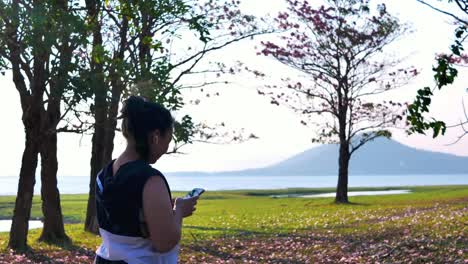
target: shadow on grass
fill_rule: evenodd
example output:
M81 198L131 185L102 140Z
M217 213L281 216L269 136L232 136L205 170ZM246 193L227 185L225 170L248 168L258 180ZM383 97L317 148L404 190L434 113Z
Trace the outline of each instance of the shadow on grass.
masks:
M29 261L32 260L35 262L44 263L54 263L53 259L46 255L38 251L36 251L29 246L25 248L19 249L11 251L7 248L5 248L5 252L10 252L9 256L14 255L24 256L28 261L28 263L30 263ZM5 260L8 256L8 254L0 254L0 260ZM19 259L15 256L15 260ZM5 263L7 262L3 262L1 263Z
M184 229L192 229L204 231L220 231L226 234L228 233L232 234L233 233L237 234L241 236L256 235L267 235L272 233L266 232L254 231L245 229L227 228L214 227L196 226L186 225L188 226L184 226Z
M9 254L0 254L0 263L9 263L7 262L1 262L1 260L8 260L12 263L55 263L59 264L78 263L72 258L79 256L86 256L87 259L93 260L95 255L94 251L79 247L70 243L71 244L54 245L61 248L63 250L45 249L34 249L28 246L26 249L13 251ZM79 260L80 263L83 263L82 260Z
M234 263L244 263L252 261L255 263L259 261L259 260L260 259L249 256L241 255L243 256L237 255L236 255L216 249L212 247L207 247L196 245L189 245L191 246L187 246L192 250L198 252L203 252L208 254L214 257L219 258L225 260L232 260L237 261ZM297 261L289 259L281 258L270 258L268 259L269 263L292 264L298 264L307 263L302 261Z
M24 252L24 254L27 258L28 260L32 260L35 262L44 263L60 263L55 261L55 258L52 258L46 255L41 252L32 250L32 249L27 250L29 251Z
M357 256L366 263L382 262L387 263L407 263L411 261L415 263L463 263L464 259L462 253L454 254L454 252L463 252L467 239L459 236L455 241L453 237L429 237L423 231L410 235L406 234L406 227L391 227L375 232L340 234L317 232L305 234L287 234L239 240L235 238L221 239L188 245L189 250L209 255L215 258L209 260L215 262L215 260L234 261L234 263L258 262L273 263L310 263L302 259L292 259L288 257L307 254L306 259L312 259L323 260L325 253L328 261L322 263L341 263L342 258L352 258ZM316 250L310 250L313 245L319 246ZM285 250L290 251L288 256L284 256Z
M330 204L337 206L367 206L374 205L376 204L365 203L359 202L355 202L351 201L347 203L339 203L333 202Z

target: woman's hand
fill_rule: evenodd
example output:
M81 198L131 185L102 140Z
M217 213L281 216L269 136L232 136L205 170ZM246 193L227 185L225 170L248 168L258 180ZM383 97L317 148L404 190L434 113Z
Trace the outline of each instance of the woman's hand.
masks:
M175 213L180 213L184 218L192 215L193 213L196 209L195 205L197 204L197 200L199 199L199 195L194 197L188 198L176 198L175 201Z

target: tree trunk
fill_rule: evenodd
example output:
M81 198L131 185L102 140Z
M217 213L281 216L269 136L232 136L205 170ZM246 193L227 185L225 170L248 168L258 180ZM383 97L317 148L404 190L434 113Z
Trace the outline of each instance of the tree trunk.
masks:
M95 129L92 140L91 174L90 181L90 188L85 226L85 230L94 233L98 234L98 225L96 216L95 191L96 186L95 185L97 173L107 164L111 161L114 147L113 143L115 136L115 132L117 124L118 108L122 92L122 88L116 82L112 90L112 96L110 104L106 104L105 100L98 103L97 96L95 101L96 109L94 114L95 116Z
M85 224L85 230L97 234L98 232L98 226L96 209L95 198L96 178L99 171L105 166L108 161L104 159L106 138L106 126L105 128L107 114L106 91L105 87L101 86L100 88L96 87L95 90L95 109L94 113L95 121L94 131L92 139L92 152L90 166L91 166L90 181L89 188L90 186Z
M107 164L111 161L114 147L113 143L117 124L118 108L122 93L125 86L122 82L120 73L115 65L111 65L109 72L110 87L104 79L104 69L102 64L93 61L92 68L96 75L95 102L94 116L95 118L95 128L92 141L91 174L90 179L90 190L88 202L85 230L90 231L94 233L98 233L98 225L96 215L95 192L95 185L97 173ZM120 40L118 52L114 55L114 59L120 62L124 61L126 47L127 45L128 19L123 16L120 31ZM93 47L99 47L102 43L101 26L97 22L93 32ZM97 17L100 7L97 2L89 0L87 4L90 9L90 17ZM112 86L110 102L107 102L107 94Z
M71 58L73 50L69 44L70 34L64 34L61 39L60 54L60 67L57 74L49 81L50 91L48 98L47 110L42 121L42 126L43 138L40 151L41 157L41 177L42 185L41 190L42 206L42 210L44 217L44 227L41 235L39 239L49 243L59 244L70 241L69 237L65 234L62 211L60 201L60 194L57 185L58 160L57 155L57 127L61 119L61 99L67 85ZM67 1L61 0L56 2L62 11L66 12L67 8Z
M113 116L115 117L108 117L108 119L106 123L105 132L105 148L103 152L103 160L104 164L105 164L109 163L112 159L112 155L114 147L115 129L116 131L117 121L117 115Z
M112 95L110 103L107 110L108 110L106 122L105 127L105 147L103 155L103 160L105 164L111 161L114 147L114 143L115 133L117 126L118 109L120 101L124 87L124 84L120 80L120 74L112 74L111 77Z
M96 216L95 191L96 186L95 185L97 173L101 170L105 163L103 159L103 156L105 144L105 126L107 107L106 101L107 95L107 85L104 80L104 69L102 63L92 59L91 62L91 69L93 74L93 78L91 84L95 92L94 95L94 108L93 112L95 121L94 122L94 131L92 139L92 148L90 165L91 169L90 174L90 181L89 185L90 189L89 193L84 230L97 234L98 232L98 225ZM86 6L89 11L88 16L91 21L90 23L93 27L92 31L93 35L93 50L97 50L101 47L103 42L102 37L102 28L99 19L99 15L101 8L102 1L88 0L86 1Z
M44 215L44 227L41 239L47 241L52 241L63 238L68 239L64 232L59 193L57 187L57 138L55 130L60 117L60 101L63 90L58 93L51 88L47 104L49 106L53 104L51 111L46 113L44 106L44 95L50 73L48 64L50 59L50 51L41 44L46 37L40 27L34 27L31 36L34 44L31 50L33 65L31 69L20 67L22 65L21 52L25 52L28 48L17 42L18 31L21 26L16 22L8 25L7 32L12 38L6 41L10 54L9 58L12 66L13 80L20 95L23 117L23 121L26 133L26 144L23 156L18 191L10 236L9 247L18 249L27 247L28 222L30 216L38 157L39 152L41 156L42 168L41 174L42 182L42 207ZM63 78L68 76L68 66L73 50L68 48L69 33L65 33L65 38L61 41L63 48L68 49L68 54L62 53L60 59ZM13 1L14 16L18 16L19 1ZM29 76L29 91L23 76L23 72ZM63 12L67 10L66 1L61 1ZM34 7L42 4L40 3L32 2ZM68 56L68 62L64 62L64 56ZM53 80L49 79L49 85L52 86Z
M114 143L115 133L117 126L117 122L119 103L126 85L122 80L122 74L117 67L114 66L110 68L110 74L109 74L111 90L111 98L110 102L107 107L107 113L105 127L105 148L103 156L103 160L106 164L111 161L114 148ZM124 61L125 56L125 52L127 48L127 38L129 23L127 17L123 17L120 32L120 38L119 49L117 53L115 54L114 59L120 62Z
M27 247L27 239L30 215L32 203L35 181L35 176L38 159L38 146L37 142L38 138L29 131L26 131L26 138L25 147L22 158L22 162L20 171L18 189L10 232L9 235L9 242L8 247L17 250L25 250Z
M105 129L101 126L96 125L92 139L92 153L90 165L91 167L90 182L89 186L90 188L87 206L86 218L85 223L85 230L92 233L97 234L98 232L98 228L95 199L96 177L98 172L102 169L103 165L103 151L104 135L103 130Z
M86 219L85 222L85 230L97 234L98 232L98 228L95 199L95 185L97 173L103 168L108 161L104 159L106 138L106 126L105 128L107 114L106 91L105 87L101 86L100 88L96 87L95 90L95 109L94 113L95 121L94 131L92 139L92 152L90 166L91 166L90 181L90 190L88 199Z
M349 146L347 142L341 142L340 144L339 157L339 171L337 189L336 194L335 203L348 203L348 171L350 156L349 150Z
M90 187L87 210L87 213L85 225L85 230L97 234L98 232L98 227L95 197L95 191L96 185L95 185L97 173L107 164L111 161L112 157L113 147L114 147L113 142L115 135L115 131L117 123L117 115L118 103L118 99L114 106L114 101L109 107L109 112L111 116L106 116L105 125L104 127L99 126L95 126L95 131L93 135L92 144L91 170ZM96 113L97 117L103 113Z
M20 70L20 48L11 41L8 46L11 53L11 59L13 76L13 80L20 95L21 105L23 113L22 118L26 135L25 148L23 154L17 195L10 233L10 238L8 246L13 249L23 250L27 248L27 239L32 202L34 192L35 178L41 139L41 128L43 97L43 90L40 89L44 83L43 79L44 67L41 63L44 56L43 54L38 55L34 61L34 73L33 82L29 84L31 92L28 91L24 78ZM12 34L16 34L16 28L11 30ZM36 49L33 54L37 54Z
M57 172L58 168L57 151L57 133L52 133L45 136L42 142L40 154L41 154L41 183L42 210L44 217L44 226L39 240L50 243L61 243L71 241L65 233L60 202L60 195L57 186Z

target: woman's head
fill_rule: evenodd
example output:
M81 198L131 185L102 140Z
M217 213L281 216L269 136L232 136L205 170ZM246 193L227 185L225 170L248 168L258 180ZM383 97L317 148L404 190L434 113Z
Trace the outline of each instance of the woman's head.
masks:
M161 105L156 103L151 102L142 97L136 96L130 96L124 103L121 113L123 118L122 127L123 134L131 147L134 147L140 158L152 163L156 162L163 154L167 152L168 146L172 138L174 120L169 111Z

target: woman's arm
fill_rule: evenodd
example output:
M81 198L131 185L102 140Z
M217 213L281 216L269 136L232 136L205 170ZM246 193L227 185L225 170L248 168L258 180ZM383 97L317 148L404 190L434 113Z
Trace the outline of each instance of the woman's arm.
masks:
M181 235L182 219L187 216L191 215L195 209L197 197L189 199L177 199L175 203L175 209L173 209L166 186L163 179L158 176L150 177L145 184L143 191L143 210L150 235L153 246L158 252L165 252L169 251L180 242Z

